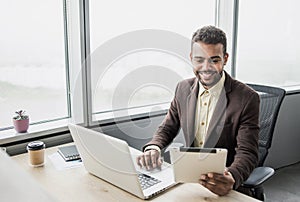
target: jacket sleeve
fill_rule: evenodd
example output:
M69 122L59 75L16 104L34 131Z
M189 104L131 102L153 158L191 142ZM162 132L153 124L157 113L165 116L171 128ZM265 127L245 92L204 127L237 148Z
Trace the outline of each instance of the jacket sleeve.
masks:
M249 98L246 102L242 111L240 119L240 125L238 129L237 135L236 137L237 145L235 149L236 153L234 157L233 163L228 167L228 171L234 176L235 182L234 189L236 189L240 186L242 182L246 180L257 165L258 161L258 152L259 118L259 109L260 99L258 94L255 91Z

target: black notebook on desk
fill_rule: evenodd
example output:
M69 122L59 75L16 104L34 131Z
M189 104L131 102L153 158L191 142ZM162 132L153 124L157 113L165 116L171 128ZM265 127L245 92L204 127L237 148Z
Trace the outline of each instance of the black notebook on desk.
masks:
M81 158L77 149L75 145L72 145L68 146L58 147L58 152L64 159L66 161L80 160Z

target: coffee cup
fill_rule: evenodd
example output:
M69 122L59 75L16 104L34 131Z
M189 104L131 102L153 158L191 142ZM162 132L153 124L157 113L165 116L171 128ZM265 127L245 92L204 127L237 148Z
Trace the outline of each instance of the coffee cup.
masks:
M44 142L40 141L35 141L28 143L27 148L27 149L29 157L29 164L33 166L33 167L37 167L45 165L44 164L44 158L45 146Z

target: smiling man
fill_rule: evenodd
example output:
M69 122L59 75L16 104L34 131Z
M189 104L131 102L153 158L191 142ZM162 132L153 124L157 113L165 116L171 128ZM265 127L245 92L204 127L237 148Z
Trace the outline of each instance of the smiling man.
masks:
M137 164L148 169L152 169L158 167L162 164L160 157L161 150L166 148L173 140L177 135L181 127L184 134L186 146L191 147L227 148L228 152L225 173L208 173L200 177L199 183L220 196L228 194L233 189L243 192L250 195L250 190L242 190L240 187L241 183L246 180L252 171L256 166L258 159L258 139L259 127L258 123L259 115L259 97L257 93L246 85L232 78L224 69L229 56L226 50L226 34L220 29L213 26L206 26L193 33L190 57L193 67L193 71L196 77L179 82L177 86L176 91L168 112L163 122L154 135L152 140L143 147L144 154L137 158Z

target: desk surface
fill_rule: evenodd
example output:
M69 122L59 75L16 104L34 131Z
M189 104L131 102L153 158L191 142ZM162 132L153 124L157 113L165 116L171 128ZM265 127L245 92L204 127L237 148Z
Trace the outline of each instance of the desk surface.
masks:
M58 151L56 147L46 149L45 156L46 162L43 167L34 168L28 165L28 155L24 154L12 157L13 161L17 163L22 168L40 184L43 189L59 201L87 201L91 202L96 201L144 201L131 194L118 188L117 187L98 178L88 173L83 166L62 170L57 170L48 156ZM180 202L185 201L212 201L210 202L218 201L222 202L249 201L258 201L252 198L235 191L231 191L227 196L212 198L203 197L207 195L207 190L199 184L179 184L172 188L147 201L153 201L157 202L162 201L176 201Z

